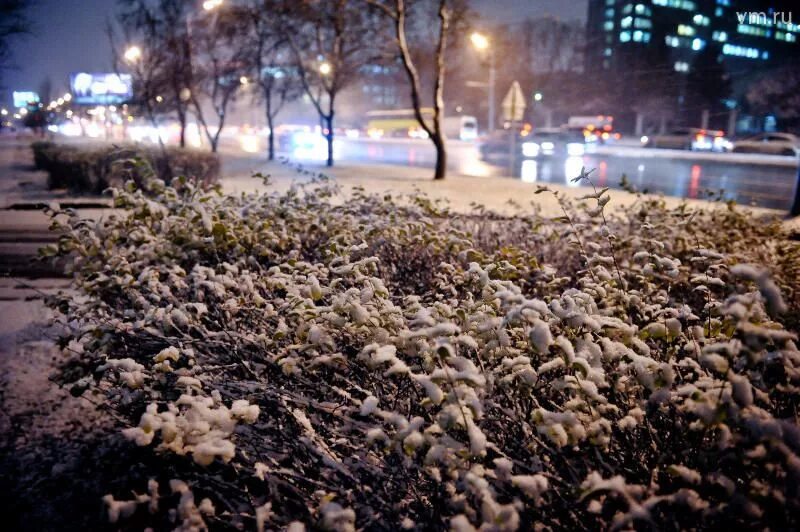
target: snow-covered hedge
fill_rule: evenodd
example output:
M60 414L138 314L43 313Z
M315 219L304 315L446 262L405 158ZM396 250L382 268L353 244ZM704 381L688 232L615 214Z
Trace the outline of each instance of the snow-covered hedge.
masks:
M461 216L424 197L398 198L357 192L343 201L325 179L281 194L225 197L183 186L179 191L156 183L148 193L116 191L116 204L127 211L93 224L71 217L57 252L72 255L77 295L53 300L69 330L62 380L110 409L131 446L150 448L160 461L149 483L139 481L104 498L111 521L161 519L183 528L400 529L494 530L642 528L797 527L800 514L800 433L797 422L800 363L796 334L800 296L800 248L774 225L724 205L709 210L667 209L660 201L646 198L624 212L608 213L606 191L594 190L576 206L559 197L565 216L552 220L531 211L507 218L480 211ZM192 471L192 478L172 478L176 462Z
M31 144L35 167L48 173L48 188L65 188L78 193L101 194L107 187L122 187L126 181L131 180L141 187L153 172L168 184L174 177L183 176L206 186L214 185L219 178L220 164L218 155L198 150L169 147L163 152L156 146L137 144L110 145L106 144L68 144L45 141L38 141Z

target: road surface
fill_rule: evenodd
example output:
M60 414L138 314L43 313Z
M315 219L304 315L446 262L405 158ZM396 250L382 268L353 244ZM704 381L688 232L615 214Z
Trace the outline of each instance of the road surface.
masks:
M692 159L687 153L676 154L681 158L671 157L669 153L659 153L646 158L634 152L634 156L607 154L588 154L581 157L530 159L519 161L514 165L513 176L527 182L569 184L571 179L578 175L582 167L593 170L592 175L596 185L620 188L623 174L638 191L657 192L672 196L699 199L723 191L724 198L735 199L738 203L784 210L790 207L797 178L797 167L785 158L765 157L761 164L733 162L736 158L724 153L712 158L699 154ZM339 149L340 160L386 163L433 167L435 154L427 141L382 141L342 139ZM481 160L475 143L451 142L449 148L449 167L451 171L466 175L485 176L509 175L508 157L489 164ZM646 150L650 152L659 152L663 150Z

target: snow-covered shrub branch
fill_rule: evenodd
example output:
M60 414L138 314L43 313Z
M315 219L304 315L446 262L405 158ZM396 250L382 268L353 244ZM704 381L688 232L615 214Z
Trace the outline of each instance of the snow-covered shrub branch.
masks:
M150 447L164 459L194 461L196 480L171 486L181 497L173 526L317 527L333 530L374 528L531 529L536 523L553 528L797 526L800 444L797 415L800 362L796 334L800 304L800 248L775 226L725 206L709 210L671 209L645 197L628 210L608 214L606 190L596 190L577 206L560 197L566 216L551 221L532 211L508 218L481 211L462 216L425 197L396 198L357 192L343 202L331 200L339 192L324 180L282 194L221 196L191 188L150 187L151 194L117 190L115 200L124 213L95 223L67 215L56 253L70 256L79 296L53 299L70 334L63 341L68 359L61 378L78 394L96 395L120 418L120 431L134 445ZM167 473L153 470L154 486L130 486L133 492L153 492L129 500L130 493L109 494L106 503L113 520L146 513ZM212 495L197 506L191 493L195 486Z

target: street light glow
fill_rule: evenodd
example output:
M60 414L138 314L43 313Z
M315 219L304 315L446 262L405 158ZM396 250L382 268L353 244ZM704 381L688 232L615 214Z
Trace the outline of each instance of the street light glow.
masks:
M66 102L70 102L72 98L72 97L71 93L67 93L63 96L63 100Z
M141 48L135 45L127 48L124 54L124 58L127 62L132 63L137 62L141 58L142 54Z
M484 34L477 32L471 33L470 39L474 47L479 50L486 50L490 45L489 39Z
M211 11L219 7L223 2L223 0L207 0L203 2L203 9L206 11Z
M543 97L542 94L543 93L537 92L534 95L534 100L537 101L541 101Z
M331 73L332 69L331 65L327 62L324 62L320 64L319 68L319 72L323 75L327 75Z
M241 76L239 81L241 85L247 85L249 82L248 78L245 76Z

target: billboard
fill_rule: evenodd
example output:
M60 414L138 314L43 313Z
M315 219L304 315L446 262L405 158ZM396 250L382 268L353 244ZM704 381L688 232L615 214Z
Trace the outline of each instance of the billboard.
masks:
M13 104L15 108L22 108L27 106L32 103L37 103L41 100L39 96L36 92L28 91L14 91L12 94L13 100Z
M107 105L124 103L132 98L132 77L128 74L102 73L81 73L72 74L70 80L73 103L88 105Z

